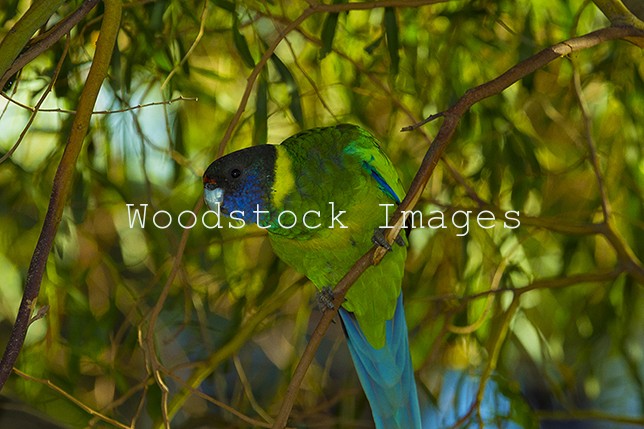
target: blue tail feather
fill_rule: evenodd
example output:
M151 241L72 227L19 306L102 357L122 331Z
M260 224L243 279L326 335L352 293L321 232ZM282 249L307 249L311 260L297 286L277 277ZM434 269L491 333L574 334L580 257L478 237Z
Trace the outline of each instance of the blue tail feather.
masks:
M353 314L340 307L339 312L348 337L348 346L361 383L371 407L377 429L421 429L421 421L416 387L410 355L407 330L401 293L398 299L396 310L393 319L386 322L386 339L385 346L380 349L374 349L364 336Z

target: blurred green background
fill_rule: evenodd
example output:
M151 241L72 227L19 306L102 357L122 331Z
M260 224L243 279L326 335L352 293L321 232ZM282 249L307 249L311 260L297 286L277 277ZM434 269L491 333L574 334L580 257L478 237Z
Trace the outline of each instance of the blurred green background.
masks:
M0 428L14 427L4 419L16 405L66 428L163 427L164 411L173 428L223 428L268 427L284 398L286 386L319 316L313 286L275 257L265 236L257 229L183 229L176 221L182 210L193 210L202 196L201 175L225 140L225 152L267 142L275 144L301 129L347 122L359 124L376 134L408 187L441 120L405 134L399 129L450 106L461 95L549 45L609 25L600 10L590 1L491 1L407 2L331 4L324 8L307 1L126 1L116 49L76 171L73 193L56 237L36 307L47 313L32 324L14 373L2 392L12 406L0 406ZM643 218L644 64L641 47L614 40L557 60L467 112L417 207L424 212L470 210L470 228L414 229L403 283L413 360L425 415L438 427L448 427L464 416L462 427L540 427L617 428L644 424L644 371ZM19 304L29 262L49 203L52 181L67 138L79 94L91 62L103 10L100 3L69 35L30 63L0 97L0 156L22 138L15 152L0 162L0 344L3 350ZM302 428L372 428L369 409L353 369L338 322L328 332L298 396L289 424ZM521 227L480 229L474 219L480 211L520 211ZM7 34L30 2L4 0L0 15L0 36ZM127 204L149 204L146 228L129 227ZM156 210L169 211L174 221L164 230L149 224ZM79 7L78 0L66 2L50 22L55 22ZM29 108L47 96L31 125ZM55 69L68 42L68 52L59 70ZM254 71L260 74L251 88L247 80ZM57 70L59 74L50 93L46 90ZM472 402L485 387L485 401Z

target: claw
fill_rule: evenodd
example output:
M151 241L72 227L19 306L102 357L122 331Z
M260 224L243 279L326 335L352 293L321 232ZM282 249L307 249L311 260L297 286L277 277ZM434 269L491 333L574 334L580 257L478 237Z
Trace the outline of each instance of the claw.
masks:
M332 289L327 286L321 289L317 294L317 300L320 311L324 313L327 310L333 310L335 307L333 303L334 299L334 295Z
M372 242L377 245L384 248L388 251L390 251L393 249L386 239L384 230L380 228L376 228L372 237Z
M391 245L387 241L385 237L385 233L384 229L380 228L376 228L372 237L372 242L377 245L386 249L387 251L391 251L392 249ZM403 248L405 246L405 242L399 233L394 240L395 243Z
M394 241L396 244L402 247L405 247L405 242L401 235L397 235Z

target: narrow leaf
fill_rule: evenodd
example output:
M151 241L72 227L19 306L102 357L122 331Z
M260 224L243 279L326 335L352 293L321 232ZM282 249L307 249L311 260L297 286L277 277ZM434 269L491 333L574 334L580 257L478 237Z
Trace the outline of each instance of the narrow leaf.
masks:
M399 30L395 8L387 7L385 11L384 17L385 31L390 58L392 71L394 75L398 74L399 68L399 58Z
M327 54L331 52L336 29L338 20L338 13L329 13L326 17L323 24L321 35L322 47L319 54L319 60L323 59Z
M303 110L302 109L300 92L296 80L288 68L276 54L272 54L271 60L275 66L280 76L280 80L287 85L288 91L291 98L289 109L295 119L302 128L304 128Z
M268 106L268 85L265 73L262 73L258 83L256 97L256 107L254 115L254 143L258 145L267 143L267 128Z
M225 0L213 0L213 2L216 6L233 13L235 12L235 3L231 1Z
M233 15L233 25L232 29L233 39L235 46L242 59L246 65L250 68L255 68L255 62L250 51L246 38L240 33L238 26L239 23L236 15Z
M384 38L384 36L380 36L377 38L363 49L367 52L367 53L371 55L374 51L382 42Z

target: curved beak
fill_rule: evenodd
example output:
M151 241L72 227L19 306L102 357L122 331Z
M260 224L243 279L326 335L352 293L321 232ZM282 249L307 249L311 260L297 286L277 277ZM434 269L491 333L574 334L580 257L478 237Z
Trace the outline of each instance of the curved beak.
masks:
M216 187L216 183L205 181L204 186L204 197L205 201L209 208L215 210L220 206L223 201L224 194L224 190L220 188Z

